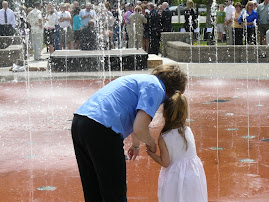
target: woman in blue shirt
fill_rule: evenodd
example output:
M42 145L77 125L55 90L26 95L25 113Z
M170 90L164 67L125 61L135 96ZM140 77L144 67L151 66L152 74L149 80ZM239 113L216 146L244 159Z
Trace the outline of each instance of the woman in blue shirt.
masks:
M246 6L246 10L242 12L242 13L238 21L239 24L243 23L244 27L247 31L246 38L246 42L250 45L256 45L256 28L258 20L258 15L256 11L254 9L254 5L253 1L249 1Z
M126 164L123 146L123 141L127 136L131 135L132 139L132 145L128 150L128 155L130 160L134 160L139 153L139 149L140 141L146 144L147 148L151 151L155 153L157 149L155 142L149 131L149 125L159 107L163 103L166 98L171 96L177 91L184 92L187 80L186 76L176 64L160 66L154 69L151 75L145 74L135 74L121 77L111 82L91 96L74 114L71 131L78 165L82 183L85 201L98 201L123 202L127 201L126 194Z
M79 15L80 11L80 8L79 7L75 7L73 11L73 26L74 34L75 48L78 49L80 48L80 40L81 30L83 26L82 25L81 21L82 21Z

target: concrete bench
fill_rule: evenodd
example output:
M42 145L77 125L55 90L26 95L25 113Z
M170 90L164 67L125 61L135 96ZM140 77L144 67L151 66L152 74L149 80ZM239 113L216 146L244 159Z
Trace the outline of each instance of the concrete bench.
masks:
M199 63L269 63L269 46L261 45L235 45L237 46L229 45L209 45L205 46L191 45L188 43L186 43L186 35L183 37L181 33L177 33L173 34L162 33L162 38L164 39L162 45L163 53L162 51L163 56L164 56L179 62L185 62L190 63L188 62Z
M9 67L16 63L16 60L20 59L21 61L23 58L23 45L11 45L4 49L0 49L0 67Z
M11 36L13 37L7 36L0 36L0 49L3 49L11 45L18 45L22 44L22 40L20 36Z

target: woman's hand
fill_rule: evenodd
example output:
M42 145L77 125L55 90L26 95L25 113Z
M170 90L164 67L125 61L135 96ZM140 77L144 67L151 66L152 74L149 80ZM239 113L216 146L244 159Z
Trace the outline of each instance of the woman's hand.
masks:
M129 160L133 160L134 161L139 154L139 152L140 148L138 147L136 147L132 145L128 150L127 154L128 153Z
M157 149L157 146L155 142L154 143L154 144L150 146L151 145L146 145L147 149L147 152L149 149L150 152L155 153L156 153Z
M151 155L154 154L150 149L149 150L147 145L146 150L146 151L149 156L153 156Z

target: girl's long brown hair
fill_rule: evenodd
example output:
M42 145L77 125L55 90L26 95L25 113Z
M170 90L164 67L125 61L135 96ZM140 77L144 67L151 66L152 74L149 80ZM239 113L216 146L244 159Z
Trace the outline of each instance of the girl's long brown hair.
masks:
M178 129L179 134L181 135L184 140L187 151L188 146L186 137L185 136L185 131L186 121L188 114L188 105L186 97L179 91L178 91L171 97L166 99L164 103L164 114L165 124L161 132L163 133L171 131L173 129Z

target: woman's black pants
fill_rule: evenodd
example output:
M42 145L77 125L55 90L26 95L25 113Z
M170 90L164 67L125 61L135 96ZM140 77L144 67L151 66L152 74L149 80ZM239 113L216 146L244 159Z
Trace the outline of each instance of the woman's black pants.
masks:
M91 119L85 116L75 115L74 116L71 129L75 153L78 165L85 199L86 202L127 202L126 194L127 190L126 181L126 164L123 145L123 140L120 134L115 133L114 131Z
M235 43L235 45L243 45L243 28L234 28Z

